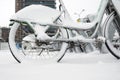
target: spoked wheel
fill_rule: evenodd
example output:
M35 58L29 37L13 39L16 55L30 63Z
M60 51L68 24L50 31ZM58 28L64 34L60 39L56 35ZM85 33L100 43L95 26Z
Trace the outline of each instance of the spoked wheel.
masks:
M113 13L111 13L109 18L107 20L106 25L105 23L104 35L106 39L106 40L105 44L108 49L112 54L114 56L118 59L120 59L120 26L119 25L120 23L118 23L118 16L117 16Z
M12 54L15 59L20 63L26 61L28 62L37 61L42 63L47 62L56 62L61 60L64 55L68 45L67 43L58 41L42 41L42 42L36 39L36 35L33 33L35 32L31 30L33 29L30 29L29 25L23 25L17 22L15 22L11 28L9 36L9 46ZM67 34L65 29L56 29L54 34L51 35L50 33L47 35L55 39L60 39L67 38ZM47 32L46 30L46 35L49 31Z

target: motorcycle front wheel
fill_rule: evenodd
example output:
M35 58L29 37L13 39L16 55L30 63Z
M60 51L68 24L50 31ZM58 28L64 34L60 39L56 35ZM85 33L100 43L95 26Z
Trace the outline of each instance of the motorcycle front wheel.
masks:
M120 19L118 19L119 17L113 13L111 13L105 24L104 35L104 36L106 39L105 44L108 49L112 55L116 57L118 59L120 59L120 28L118 20Z
M11 27L11 29L9 35L9 47L12 54L16 61L20 63L23 62L37 62L44 63L53 62L57 62L61 60L64 55L68 45L66 42L62 42L58 41L54 42L55 41L45 42L46 41L42 42L41 43L38 39L37 41L34 31L30 29L29 25L24 25L18 22L14 22L14 23ZM54 34L50 35L50 37L54 37L56 39L63 39L67 38L67 34L65 29L57 28L59 29L56 29ZM29 37L32 40L28 41L30 40L25 40L24 41L25 37ZM49 33L48 36L50 33L48 30Z

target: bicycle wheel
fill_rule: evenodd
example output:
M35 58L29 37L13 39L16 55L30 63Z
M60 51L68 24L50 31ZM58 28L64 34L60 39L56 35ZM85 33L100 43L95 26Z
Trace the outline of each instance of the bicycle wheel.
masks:
M104 35L104 36L106 39L105 44L106 46L110 52L111 54L112 52L112 55L116 57L118 59L120 59L120 26L118 24L118 19L117 21L118 16L117 16L113 13L111 13L107 20L105 24Z
M11 28L9 35L9 47L13 56L19 63L27 61L27 62L38 61L42 63L43 62L56 62L61 60L64 55L67 48L68 44L64 42L56 41L42 42L36 39L36 37L34 33L34 31L32 31L28 26L30 25L25 25L24 23L24 25L17 22L15 22ZM56 39L60 39L67 38L67 34L65 29L56 29L56 32L54 34L50 35L50 37L54 37ZM30 38L30 40L25 40L26 36L28 38Z

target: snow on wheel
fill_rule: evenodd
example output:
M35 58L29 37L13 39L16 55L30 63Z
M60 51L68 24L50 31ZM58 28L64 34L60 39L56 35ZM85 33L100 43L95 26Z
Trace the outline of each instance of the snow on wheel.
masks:
M118 18L117 20L118 16L113 13L111 13L107 20L105 24L104 35L106 39L106 40L105 44L108 49L112 54L114 56L118 59L120 59L120 26L118 26L119 22L118 24Z
M40 42L42 41L37 40L36 36L34 32L29 26L30 25L20 23L18 22L14 22L14 23L11 27L11 29L9 35L9 46L12 54L15 59L20 63L26 61L32 62L33 61L37 61L42 63L43 62L55 62L60 61L60 60L64 55L67 48L68 44L64 42L54 41L47 41L49 42L44 41ZM56 32L51 34L53 35L51 35L50 31L46 31L46 34L51 37L57 39L67 38L67 35L66 30L57 28L55 31ZM25 38L29 38L31 40L26 40Z

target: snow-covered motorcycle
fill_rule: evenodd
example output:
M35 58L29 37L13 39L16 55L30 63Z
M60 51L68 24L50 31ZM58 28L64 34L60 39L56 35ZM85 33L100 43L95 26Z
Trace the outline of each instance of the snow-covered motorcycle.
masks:
M95 17L93 21L88 23L77 23L73 21L72 21L66 8L62 0L58 0L60 1L60 11L44 6L40 5L32 5L25 8L19 11L12 17L11 22L11 28L9 36L9 46L12 54L15 59L20 63L26 61L38 61L42 63L43 62L59 62L65 54L65 53L69 47L74 46L78 46L82 51L82 45L91 44L90 47L99 43L105 43L107 48L112 52L115 57L120 58L119 50L119 35L120 30L118 20L119 22L119 8L116 6L115 1L117 0L101 0L101 3L98 12ZM106 12L107 14L107 18L104 24L104 35L102 36L100 27L102 22L103 16ZM110 26L111 23L113 27L114 25L114 28L110 28L111 24ZM108 35L110 34L114 34L112 36Z

